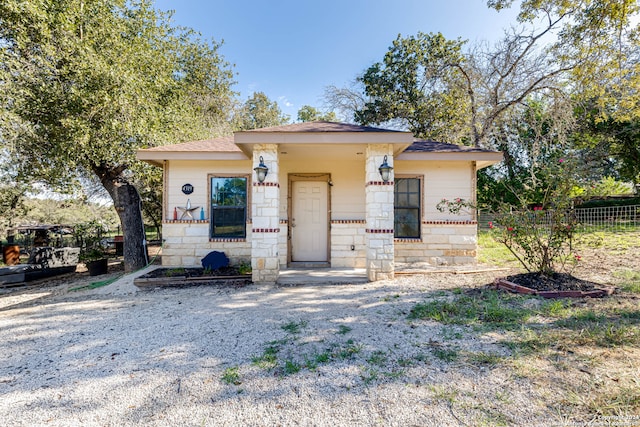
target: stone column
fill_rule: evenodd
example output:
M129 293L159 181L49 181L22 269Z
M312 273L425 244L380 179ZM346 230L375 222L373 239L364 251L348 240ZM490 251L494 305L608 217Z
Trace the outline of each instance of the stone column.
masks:
M253 150L253 167L259 165L261 155L264 163L268 168L268 173L263 183L258 183L255 171L252 171L251 209L252 217L251 249L252 279L254 283L263 284L276 284L279 274L278 243L279 230L279 200L280 196L279 177L278 144L256 144Z
M366 241L367 255L366 259L368 279L372 281L394 279L394 193L393 170L388 182L383 182L378 169L383 162L386 154L388 164L393 166L392 144L369 144L366 150L365 169L366 185L365 189L366 195Z

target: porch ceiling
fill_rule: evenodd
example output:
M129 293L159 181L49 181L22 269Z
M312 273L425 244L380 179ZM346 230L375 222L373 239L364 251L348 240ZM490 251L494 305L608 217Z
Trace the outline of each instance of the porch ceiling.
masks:
M346 144L342 145L332 144L288 144L279 146L280 159L285 160L300 160L319 159L335 159L364 161L366 145L358 144Z

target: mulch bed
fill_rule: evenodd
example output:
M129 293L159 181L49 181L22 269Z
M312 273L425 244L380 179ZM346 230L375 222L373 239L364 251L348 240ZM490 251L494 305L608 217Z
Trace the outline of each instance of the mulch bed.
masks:
M225 267L215 270L205 270L204 268L194 267L187 268L158 268L149 272L139 277L144 278L176 277L201 277L206 276L210 277L231 276L237 276L241 275L236 267Z
M244 286L251 283L251 274L242 274L234 267L223 267L216 270L206 270L202 268L158 268L134 279L134 285L143 288L172 286L170 287L200 285L221 285L237 287Z
M596 283L580 279L565 273L554 273L550 275L545 275L538 273L523 273L525 274L512 275L505 278L500 278L495 280L494 284L497 288L517 293L541 296L547 298L584 297L604 297L613 293L613 289Z

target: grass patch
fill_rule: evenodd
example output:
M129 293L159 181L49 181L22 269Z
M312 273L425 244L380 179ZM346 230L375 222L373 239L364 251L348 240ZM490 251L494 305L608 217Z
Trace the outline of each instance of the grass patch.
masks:
M281 326L281 329L291 334L298 334L302 328L306 327L306 326L308 322L304 320L302 320L298 322L292 321L286 324Z
M302 369L301 365L291 360L286 360L283 367L283 373L286 375L291 375L297 373Z
M437 358L442 361L450 363L456 361L459 357L459 352L457 348L445 348L437 347L431 349L432 354Z
M252 363L262 369L271 369L275 368L278 364L278 354L281 348L284 343L281 341L271 341L267 346L263 352L262 355L256 356L252 358Z
M478 235L478 261L483 264L493 265L500 267L511 267L520 265L514 255L509 251L505 245L495 240L491 232L479 230Z
M230 367L224 370L224 371L221 378L224 383L231 385L239 385L241 384L239 372L239 368L236 366L232 367Z
M434 399L444 401L450 403L448 404L453 404L458 396L459 392L453 388L444 386L436 385L429 385L428 388L432 392Z
M351 331L353 329L345 325L340 325L338 326L338 330L336 333L340 335L344 335Z
M498 364L503 361L503 357L495 354L482 352L476 352L470 353L466 356L468 362L475 365L490 366L494 366Z
M534 312L522 306L522 297L493 290L482 290L478 295L461 295L451 300L438 300L415 304L408 315L409 319L433 320L446 324L470 325L475 324L482 325L492 328L513 328L525 323Z
M639 322L640 310L627 310L613 309L609 311L596 311L592 309L576 309L570 315L555 322L556 326L565 329L563 341L569 341L574 344L583 345L594 345L600 347L617 347L625 345L640 345L640 327Z
M374 365L382 366L383 365L387 362L388 358L386 352L380 351L378 350L373 353L366 359L369 364Z
M579 233L577 241L578 247L583 247L601 249L609 251L626 251L632 248L640 247L639 239L640 233L638 232L631 232L621 233L596 231L595 232L585 233Z
M347 340L346 345L338 348L336 352L334 352L332 356L335 358L343 360L353 358L357 354L361 352L363 346L354 342L355 341L351 340Z
M618 286L622 291L631 293L640 294L640 271L627 270L623 270L614 273L614 277L621 279L622 281Z

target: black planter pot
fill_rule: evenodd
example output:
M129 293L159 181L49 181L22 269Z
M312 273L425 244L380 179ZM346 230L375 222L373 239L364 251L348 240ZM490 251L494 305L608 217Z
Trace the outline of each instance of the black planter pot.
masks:
M108 258L104 258L98 260L86 262L86 266L88 270L90 276L95 276L105 274L108 272Z

